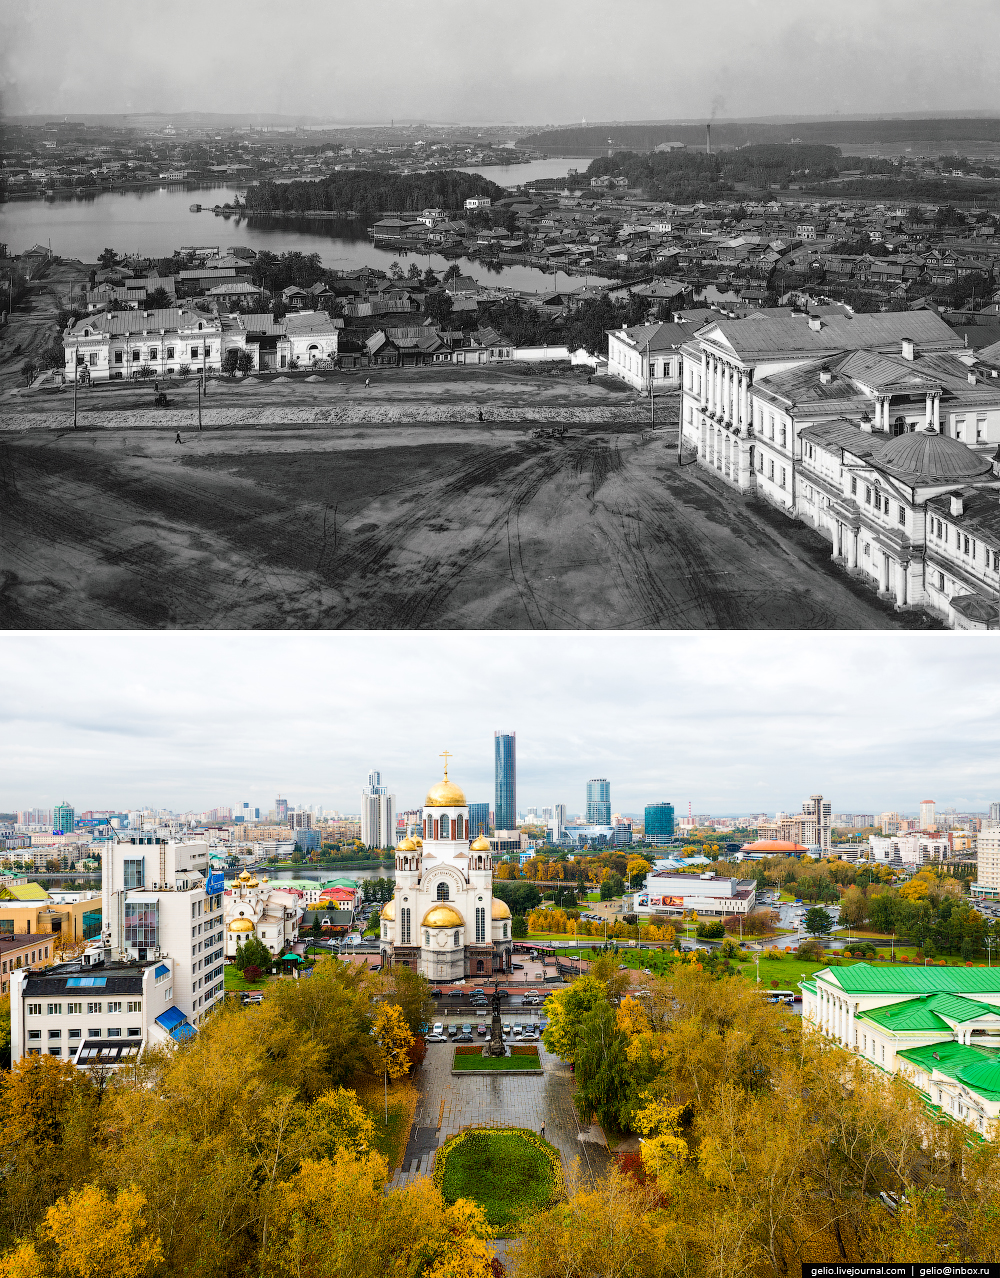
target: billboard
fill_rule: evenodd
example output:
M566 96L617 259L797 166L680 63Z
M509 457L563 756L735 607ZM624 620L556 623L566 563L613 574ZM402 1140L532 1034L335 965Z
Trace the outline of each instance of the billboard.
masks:
M667 896L663 897L654 897L649 899L649 906L654 907L684 908L684 898L677 896Z
M220 871L213 871L208 874L205 881L205 892L209 895L213 895L224 891L225 884L224 873Z

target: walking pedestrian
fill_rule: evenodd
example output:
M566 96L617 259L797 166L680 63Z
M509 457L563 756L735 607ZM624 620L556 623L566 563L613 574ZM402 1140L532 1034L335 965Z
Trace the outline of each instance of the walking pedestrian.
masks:
M365 388L369 388L370 386L370 378L366 378L365 384Z
M481 408L478 412L478 418L479 422L483 422L484 418L484 416L482 411Z
M181 444L182 440L178 431L176 434L175 443L177 444Z
M541 1125L541 1130L540 1134L543 1140L545 1137L545 1122L543 1121Z

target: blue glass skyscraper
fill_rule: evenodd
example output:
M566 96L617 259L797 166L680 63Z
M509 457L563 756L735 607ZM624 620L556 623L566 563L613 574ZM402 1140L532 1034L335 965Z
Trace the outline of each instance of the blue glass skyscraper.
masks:
M654 804L646 805L644 817L645 841L656 846L664 846L672 840L674 835L674 808L672 804L665 802Z
M607 779L590 779L587 784L586 820L589 825L609 825L611 818L610 783Z
M469 837L474 840L482 834L487 836L491 833L490 812L490 803L474 803L469 805Z
M495 799L494 812L496 829L513 830L516 826L516 732L495 731Z

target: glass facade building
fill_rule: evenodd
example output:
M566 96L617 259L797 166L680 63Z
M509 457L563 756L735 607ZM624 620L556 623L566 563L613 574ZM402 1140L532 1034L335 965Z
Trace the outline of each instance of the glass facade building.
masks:
M490 814L490 803L469 804L469 839L474 840L482 834L488 837L491 831Z
M64 801L61 805L55 807L53 815L53 829L58 832L67 833L73 833L75 822L74 808Z
M644 815L645 823L645 841L656 846L662 846L670 842L674 836L674 808L672 804L665 802L646 806Z
M586 820L588 825L597 825L606 826L610 824L611 816L610 783L607 779L592 779L587 782L586 801Z
M513 830L516 826L516 733L510 732L495 731L495 797L494 812L496 829Z

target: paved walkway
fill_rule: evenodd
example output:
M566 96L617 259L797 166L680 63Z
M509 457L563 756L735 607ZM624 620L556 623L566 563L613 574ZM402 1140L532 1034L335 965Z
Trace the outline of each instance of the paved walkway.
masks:
M571 1069L537 1042L544 1074L540 1076L452 1076L451 1069L454 1048L452 1043L428 1044L427 1055L418 1079L422 1091L403 1164L390 1183L400 1185L420 1174L431 1174L435 1150L447 1139L467 1126L492 1124L527 1127L540 1132L544 1122L546 1139L560 1150L565 1174L570 1172L578 1161L580 1173L590 1181L607 1171L611 1156L601 1142L600 1128L581 1128L572 1100L574 1085Z

